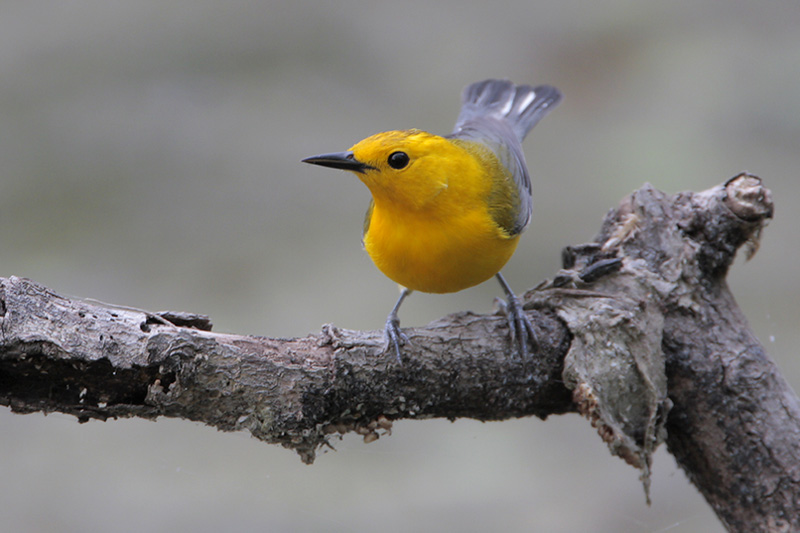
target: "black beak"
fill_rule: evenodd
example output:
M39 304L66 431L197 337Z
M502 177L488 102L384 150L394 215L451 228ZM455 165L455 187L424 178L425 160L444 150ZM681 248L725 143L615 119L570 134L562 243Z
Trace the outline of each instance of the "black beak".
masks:
M367 170L375 168L355 159L353 152L342 152L318 155L303 159L302 162L333 168L363 173Z

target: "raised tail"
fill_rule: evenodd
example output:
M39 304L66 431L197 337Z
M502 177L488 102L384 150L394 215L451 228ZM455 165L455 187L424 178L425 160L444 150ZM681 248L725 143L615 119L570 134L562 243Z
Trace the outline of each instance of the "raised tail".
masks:
M463 126L471 122L479 122L483 119L492 118L506 122L513 130L521 142L538 121L560 102L561 92L554 87L545 85L534 87L527 85L517 85L507 80L490 79L472 84L464 89L462 96L462 105L453 134L458 134Z

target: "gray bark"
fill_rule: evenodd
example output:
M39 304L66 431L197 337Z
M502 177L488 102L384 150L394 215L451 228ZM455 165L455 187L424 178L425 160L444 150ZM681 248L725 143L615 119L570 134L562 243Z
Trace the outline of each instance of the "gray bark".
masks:
M14 277L0 280L0 403L20 413L57 411L74 414L81 422L93 418L170 416L200 421L223 430L249 430L256 438L295 449L307 463L332 436L355 430L369 442L390 431L392 421L403 418L458 417L495 420L534 415L542 418L575 410L587 417L612 452L640 470L647 490L652 452L663 441L729 531L800 531L800 403L748 326L725 283L726 272L740 246L752 255L773 209L770 194L756 177L742 174L709 191L668 196L646 185L628 197L607 216L595 242L565 249L563 271L526 294L524 302L540 341L535 358L523 361L515 355L504 317L465 312L447 316L422 328L409 329L401 365L384 346L381 333L343 330L327 325L320 334L298 339L281 339L213 333L207 318L184 313L155 313L62 297L33 281Z

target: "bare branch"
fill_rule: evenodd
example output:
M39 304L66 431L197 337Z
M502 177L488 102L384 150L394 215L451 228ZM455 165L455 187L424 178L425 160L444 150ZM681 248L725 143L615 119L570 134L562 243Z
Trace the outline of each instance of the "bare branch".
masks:
M397 418L463 417L490 420L532 415L541 416L574 410L569 393L560 380L561 366L569 337L562 323L552 315L537 313L540 338L547 339L547 347L536 361L523 361L509 356L504 318L463 313L449 316L424 328L408 331L412 343L404 348L404 365L398 365L393 354L384 354L382 335L325 327L322 334L298 339L275 339L216 333L174 325L204 323L185 314L178 320L173 313L154 313L106 306L64 298L31 281L13 277L0 282L3 317L0 368L0 401L18 412L59 411L76 415L80 419L139 416L150 418L166 416L197 420L224 430L249 430L257 438L296 449L307 463L313 460L315 451L333 432L357 431L373 439Z
M488 420L579 411L590 420L611 451L641 470L646 489L653 450L664 441L727 527L737 531L800 531L800 402L756 339L726 286L725 276L740 246L751 256L773 209L770 194L756 177L744 173L709 191L668 196L647 185L626 198L607 216L595 242L565 249L563 271L525 295L525 302L542 347L531 361L518 360L510 346L505 322L500 316L463 313L447 316L422 328L410 329L402 366L384 349L381 333L348 331L325 325L321 334L299 339L274 339L213 333L206 318L184 313L153 313L64 298L31 281L18 278L0 279L0 402L19 412L60 411L87 418L172 416L200 421L224 430L246 429L261 440L296 449L307 463L331 435L355 430L370 442L389 430L392 421L400 418L465 417Z

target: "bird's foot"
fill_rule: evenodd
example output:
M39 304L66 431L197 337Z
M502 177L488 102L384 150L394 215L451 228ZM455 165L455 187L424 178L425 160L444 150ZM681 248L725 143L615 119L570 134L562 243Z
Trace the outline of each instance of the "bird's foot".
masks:
M521 302L515 295L511 294L505 301L498 299L499 306L507 318L512 344L516 345L518 353L523 360L527 360L532 354L529 348L532 348L534 354L539 348L539 343L533 326L524 310Z
M390 314L386 321L384 333L385 339L385 351L394 350L398 363L402 365L400 346L410 341L408 338L401 330L400 325L399 318L395 315Z
M518 353L524 361L530 357L529 344L533 347L534 352L539 351L539 343L534 329L529 319L524 311L523 305L513 292L501 273L497 273L496 277L501 285L506 296L506 301L499 300L501 309L503 310L507 318L511 335L512 344L516 344Z

